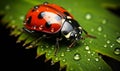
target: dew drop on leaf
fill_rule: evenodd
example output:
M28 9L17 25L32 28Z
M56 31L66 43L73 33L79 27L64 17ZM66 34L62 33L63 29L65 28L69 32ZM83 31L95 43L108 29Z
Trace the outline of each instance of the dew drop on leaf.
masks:
M70 68L70 71L73 71L73 68Z
M120 48L115 48L114 53L114 54L119 55L120 55Z
M64 59L61 61L66 62L66 60Z
M63 51L61 54L62 58L64 55Z
M105 39L107 36L106 34L103 35Z
M56 57L55 60L58 61L58 57Z
M98 62L99 60L100 59L96 57L95 60L96 61Z
M102 27L100 26L96 29L100 32L102 31Z
M87 13L85 17L87 19L85 20L90 20L92 17L93 16L89 13Z
M92 51L88 51L88 54L92 53L90 52Z
M110 44L110 40L107 40L107 44Z
M69 52L70 50L70 48L66 48L68 49L65 51Z
M85 50L89 50L89 46L87 46L86 45Z
M102 24L106 24L107 22L107 20L105 18L103 21L102 19Z
M47 44L46 48L50 47L48 46Z
M20 20L24 20L24 16L20 16L19 20L20 18Z
M91 31L92 32L96 31L92 28Z
M73 59L77 61L81 59L81 57L79 53L76 53L73 58Z
M90 61L90 58L86 59L89 61Z
M105 49L107 46L107 44L104 44Z
M110 48L111 47L112 48L115 44L111 44Z
M118 36L116 40L119 44L120 42L120 36Z
M102 69L102 67L98 67L98 69Z

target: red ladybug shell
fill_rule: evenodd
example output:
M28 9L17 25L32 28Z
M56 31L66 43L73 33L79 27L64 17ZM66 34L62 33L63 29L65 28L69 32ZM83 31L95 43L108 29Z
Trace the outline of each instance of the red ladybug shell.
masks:
M50 33L51 34L59 32L62 26L62 22L63 24L62 19L68 18L66 17L69 16L72 20L73 18L66 10L59 6L54 4L42 4L37 6L36 6L30 10L27 14L25 18L25 23L24 25L26 29L31 30L38 31L46 33Z

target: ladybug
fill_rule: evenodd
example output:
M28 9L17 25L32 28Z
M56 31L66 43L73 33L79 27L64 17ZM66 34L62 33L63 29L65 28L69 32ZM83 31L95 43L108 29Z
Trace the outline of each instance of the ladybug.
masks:
M71 41L71 44L68 46L71 47L79 40L83 39L82 34L83 31L85 33L87 37L90 37L95 38L95 37L88 34L87 31L84 30L73 17L69 12L62 7L55 4L51 4L47 2L42 3L44 4L37 5L32 8L26 15L24 22L24 30L30 33L33 33L37 32L43 35L42 37L48 37L55 38L56 40L56 47L59 48L59 41L63 39L64 38L68 40L69 41Z

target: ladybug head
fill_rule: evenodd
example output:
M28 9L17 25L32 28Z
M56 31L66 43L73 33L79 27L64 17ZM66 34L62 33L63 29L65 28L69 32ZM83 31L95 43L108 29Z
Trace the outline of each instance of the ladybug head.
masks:
M72 19L66 19L63 23L62 30L61 28L61 32L65 37L66 39L71 40L79 40L83 37L81 35L82 33L82 29L80 25L79 26L78 22Z

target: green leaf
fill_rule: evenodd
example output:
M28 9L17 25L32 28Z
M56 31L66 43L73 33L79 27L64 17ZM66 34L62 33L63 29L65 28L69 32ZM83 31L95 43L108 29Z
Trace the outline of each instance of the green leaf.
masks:
M51 43L50 41L46 41L45 39L40 40L37 44L37 55L39 56L46 53L46 57L47 59L51 59L52 57L52 61L55 62L60 61L61 68L65 66L63 65L67 65L67 71L111 71L111 69L109 66L102 58L99 54L101 54L115 59L119 61L120 61L120 32L119 28L120 24L120 17L118 17L112 13L107 10L108 6L110 8L115 8L119 6L120 6L120 2L117 0L93 0L78 0L74 1L66 0L42 0L8 0L4 1L1 1L0 6L0 14L4 14L5 15L3 19L1 20L4 22L9 22L7 26L8 27L13 28L13 30L11 33L11 35L19 36L17 42L24 41L25 41L24 46L27 44L29 44L33 45L38 37L32 36L29 34L21 31L19 30L23 28L23 21L25 16L29 9L35 5L40 4L46 1L47 1L50 3L54 3L59 5L63 7L69 11L80 24L86 31L93 35L97 37L96 39L88 38L87 38L84 40L80 40L77 44L77 45L72 48L68 48L67 46L69 45L63 45L65 44L64 41L61 41L60 44L60 48L58 51L56 56L54 56L55 47L54 46L55 43ZM85 34L81 35L84 36L85 36Z

